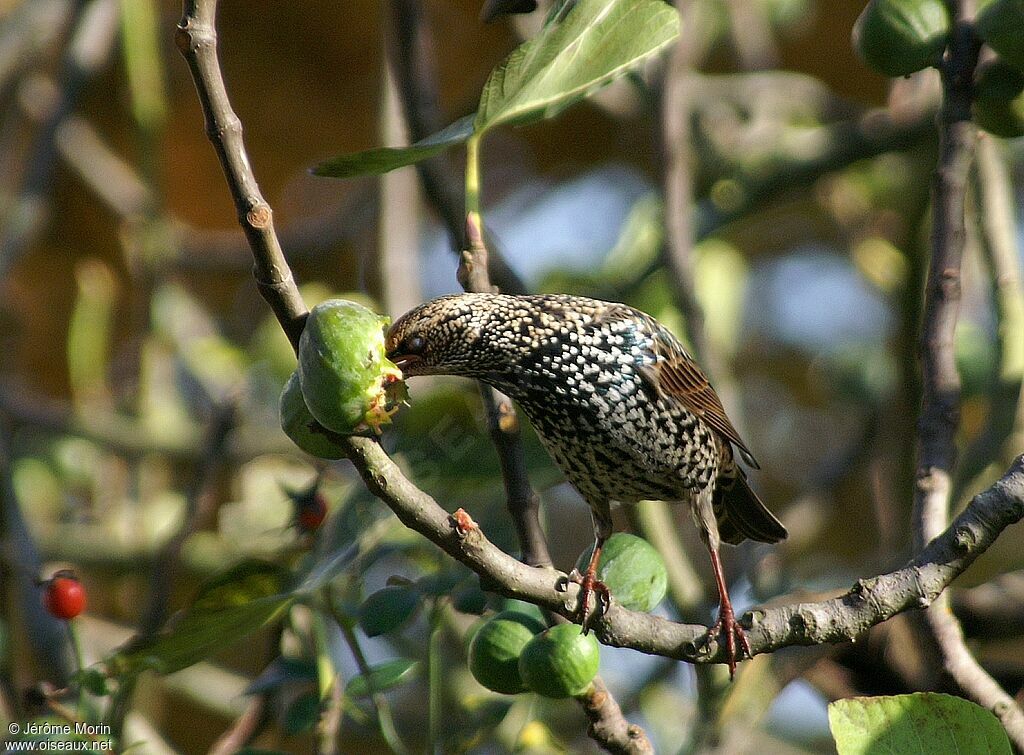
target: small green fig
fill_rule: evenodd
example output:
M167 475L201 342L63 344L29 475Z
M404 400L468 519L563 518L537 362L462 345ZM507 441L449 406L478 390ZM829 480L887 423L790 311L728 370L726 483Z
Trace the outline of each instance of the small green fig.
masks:
M299 375L295 371L285 385L280 398L280 418L282 428L286 434L300 449L313 456L325 459L339 459L344 457L344 450L327 435L314 429L316 422L305 403L300 387Z
M339 434L358 434L370 430L379 433L382 425L390 423L392 415L405 396L401 370L386 358L384 336L389 320L354 302L335 299L321 303L311 310L300 338L298 356L298 372L302 395L311 414L321 425Z
M1001 137L1012 138L1024 136L1024 73L1000 59L987 62L980 68L975 85L975 98L973 102L973 118L978 126L988 132Z
M523 649L534 637L544 629L544 625L532 617L515 611L505 611L487 620L475 633L469 647L469 670L479 683L493 691L505 694L516 694L527 690L519 671L519 658Z
M860 57L870 66L886 76L895 77L908 75L938 63L946 46L950 27L948 10L943 0L870 0L855 23L853 31L853 44Z
M991 0L980 7L977 15L975 27L980 37L1008 63L1024 72L1024 0Z
M573 624L561 624L553 627L537 635L527 643L520 654L518 668L523 681L529 689L543 696L553 698L564 698L584 693L598 672L600 661L599 644L592 634L583 634L580 626Z
M667 572L664 561L659 552L644 539L627 533L615 533L606 542L602 550L597 569L597 577L623 606L634 611L650 611L662 600L667 590ZM577 563L577 569L582 572L588 564L593 550L592 546L583 553Z

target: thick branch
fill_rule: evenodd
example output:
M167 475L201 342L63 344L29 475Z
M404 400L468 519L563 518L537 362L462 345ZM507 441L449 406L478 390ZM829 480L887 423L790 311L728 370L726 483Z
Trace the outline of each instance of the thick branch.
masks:
M965 200L968 176L974 153L976 132L971 120L972 75L977 61L978 46L970 25L961 21L953 35L947 61L943 68L944 101L940 116L940 155L933 182L933 215L930 264L927 277L920 351L922 366L922 404L918 430L918 482L915 494L919 545L925 543L944 527L948 516L950 474L955 462L955 435L959 423L960 401L960 382L955 361L954 338L961 293L961 267L965 238Z
M976 497L948 528L903 569L857 582L846 594L828 600L749 611L742 620L755 655L787 646L842 642L856 638L861 632L901 612L930 605L1008 526L1024 518L1024 457L1020 457L996 485ZM481 576L486 588L508 596L521 598L564 616L575 616L579 586L566 582L565 575L554 570L534 569L516 561L489 542L478 528L463 532L432 498L415 487L375 443L364 439L351 439L348 450L370 490L388 504L406 525L422 534ZM705 626L675 623L660 617L629 611L613 600L610 609L596 622L595 633L606 644L696 663L724 662L726 653L713 639L708 639Z

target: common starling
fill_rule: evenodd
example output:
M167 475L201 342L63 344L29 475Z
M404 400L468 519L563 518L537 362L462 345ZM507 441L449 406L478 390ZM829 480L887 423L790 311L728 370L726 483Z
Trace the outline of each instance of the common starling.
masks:
M463 294L436 298L406 313L390 328L386 343L387 355L409 376L443 374L476 378L511 396L528 416L547 451L591 507L596 543L587 571L581 576L581 618L586 625L591 593L603 590L595 575L601 547L612 532L610 509L612 501L627 504L647 499L688 502L700 534L709 550L720 599L718 621L709 631L712 636L724 631L730 674L735 670L737 640L749 656L749 645L733 614L719 558L720 541L736 544L745 539L774 543L786 537L786 530L751 490L734 454L756 469L757 463L731 423L709 381L675 336L650 316L626 305L567 295L516 296L493 294Z

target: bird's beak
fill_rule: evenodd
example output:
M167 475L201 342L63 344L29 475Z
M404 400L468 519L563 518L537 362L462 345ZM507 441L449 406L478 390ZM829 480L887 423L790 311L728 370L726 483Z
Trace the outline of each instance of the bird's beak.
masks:
M421 362L422 358L418 355L395 353L388 353L387 358L395 364L404 374L417 363Z

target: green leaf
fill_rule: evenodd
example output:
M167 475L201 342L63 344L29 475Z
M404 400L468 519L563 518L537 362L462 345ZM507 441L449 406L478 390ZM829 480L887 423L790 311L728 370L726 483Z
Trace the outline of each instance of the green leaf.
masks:
M449 148L464 142L473 135L475 115L469 115L455 122L444 129L421 140L407 147L395 147L375 148L336 157L321 163L311 170L315 175L338 178L347 178L366 175L378 175L431 158Z
M838 700L828 706L830 727L836 742L839 755L884 755L894 753L985 753L989 755L1010 755L1011 749L1007 736L996 717L989 711L969 701L949 695L933 693L915 693L884 697L860 697Z
M679 28L678 12L661 0L579 0L563 21L546 27L532 39L522 44L492 72L484 87L474 125L477 137L499 124L512 123L520 124L553 116L608 83L665 46L677 36Z
M385 662L370 668L369 676L362 674L356 676L349 680L345 690L346 696L355 698L366 697L376 693L385 691L414 679L419 671L419 662L411 659L401 658Z
M389 633L405 625L417 611L420 601L420 594L414 589L396 585L386 587L368 596L359 608L359 623L367 637L374 637Z
M275 565L254 560L236 566L203 587L191 605L181 614L170 621L165 629L151 637L134 639L107 660L107 665L117 673L134 673L150 669L166 674L185 668L238 641L262 627L284 611L296 597L290 589L291 574Z

